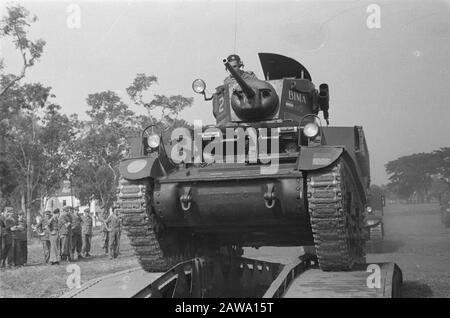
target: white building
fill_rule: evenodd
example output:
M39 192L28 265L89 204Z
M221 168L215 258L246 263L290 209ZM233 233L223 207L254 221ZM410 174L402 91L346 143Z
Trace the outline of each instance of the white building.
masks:
M85 208L89 208L93 216L94 221L94 225L102 225L98 217L103 211L100 206L97 200L91 200L88 206L80 206L80 200L74 196L71 190L70 185L70 181L64 181L62 187L56 191L54 195L48 198L44 198L43 207L42 212L47 210L52 211L58 207L61 211L65 206L69 206L80 209L78 210L83 212Z
M69 181L64 181L62 187L55 192L55 194L50 197L45 197L42 206L43 210L48 210L52 211L57 208L61 209L66 206L78 207L80 206L80 202L73 194L71 190Z

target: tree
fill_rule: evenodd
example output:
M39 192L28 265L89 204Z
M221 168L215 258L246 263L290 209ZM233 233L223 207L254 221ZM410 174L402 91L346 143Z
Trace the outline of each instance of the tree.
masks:
M144 101L144 95L152 85L157 83L157 77L153 75L148 76L144 73L138 73L133 82L126 90L130 98L136 105L144 107L147 110L149 122L154 123L164 130L171 130L181 124L184 125L187 123L183 120L179 120L178 117L181 111L188 107L191 107L193 102L193 98L187 98L181 95L173 95L168 97L164 95L154 95L154 98L149 101ZM160 111L160 115L157 114L156 110Z
M124 158L128 147L126 140L127 136L137 133L135 117L134 113L121 99L117 94L111 91L107 91L94 94L90 94L87 99L87 103L90 107L87 113L91 119L82 124L80 136L76 144L75 159L72 180L75 193L80 200L84 203L89 202L92 197L98 200L107 212L116 198L116 189L119 177L118 168L120 160Z
M431 178L427 173L429 169L428 165L432 155L427 153L420 153L401 157L396 160L388 162L385 166L389 177L390 185L395 188L400 197L405 198L409 198L412 194L417 193L421 202L423 201L431 184Z
M404 156L389 162L385 165L389 178L388 188L390 188L402 198L406 199L411 197L414 194L418 196L421 202L427 197L433 185L433 179L440 178L448 183L450 176L450 148L446 147L429 153L421 153Z
M46 108L45 114L42 119L42 131L40 137L40 142L42 147L43 155L46 159L43 168L45 171L41 177L40 191L41 197L48 197L60 188L62 180L66 179L69 172L71 160L71 151L76 136L77 128L77 120L76 116L68 117L59 112L61 108L59 105L51 103Z
M29 40L27 36L27 28L33 23L37 21L37 16L31 16L26 9L19 5L6 7L6 15L0 19L0 40L3 38L11 38L13 43L20 53L23 64L20 74L16 75L3 73L5 68L4 60L0 58L0 161L1 168L0 172L0 209L5 204L12 204L11 198L18 184L9 182L8 175L14 171L14 164L5 155L5 134L10 124L11 116L16 115L22 105L27 104L23 97L28 95L23 93L23 88L16 84L25 76L27 69L33 66L41 56L46 42L41 39L34 41Z
M155 75L147 76L143 73L139 73L131 85L126 89L129 96L136 105L144 107L149 112L147 116L136 116L126 103L114 92L106 91L88 95L87 99L89 120L83 123L80 132L80 137L77 142L72 157L75 161L72 172L72 180L75 193L82 203L86 204L93 198L100 202L105 211L109 210L116 198L116 191L119 179L119 173L118 169L120 161L126 157L129 148L128 139L139 134L143 128L151 124L156 124L164 133L166 137L174 127L183 126L189 126L188 123L177 117L182 110L192 105L194 99L184 97L180 95L175 95L168 97L164 95L155 95L153 99L146 101L144 96L152 85L158 82Z
M37 16L30 16L30 12L20 5L16 5L18 6L6 7L7 15L0 20L0 37L11 37L14 44L21 54L23 64L20 74L16 75L10 74L1 76L0 81L1 85L0 96L4 95L8 89L23 78L24 78L28 68L32 67L41 56L45 45L45 41L41 39L34 41L28 40L27 28L33 23L37 21ZM3 67L3 61L0 61L1 66L0 71Z
M41 198L49 194L59 187L61 179L65 172L64 164L66 160L65 149L73 135L71 122L66 116L59 113L60 107L49 101L51 88L38 83L34 84L26 84L16 88L16 93L26 105L20 105L19 109L11 113L4 132L5 142L3 155L9 165L8 171L13 170L17 183L17 191L21 199L21 208L27 215L27 222L30 236L32 210L38 209Z
M11 202L12 195L17 188L18 187L18 183L15 177L15 173L14 166L8 161L3 157L0 161L0 211L3 211L4 206L14 205L15 202Z
M440 149L433 152L433 156L434 160L433 165L434 168L429 172L435 175L444 182L450 187L450 147L444 147Z

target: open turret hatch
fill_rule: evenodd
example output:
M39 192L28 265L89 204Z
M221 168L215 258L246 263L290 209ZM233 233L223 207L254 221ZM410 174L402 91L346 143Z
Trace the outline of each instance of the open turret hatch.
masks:
M308 71L302 64L291 58L281 55L270 53L258 53L261 63L264 74L266 80L274 80L279 79L286 78L309 79L307 80L312 81L311 77Z

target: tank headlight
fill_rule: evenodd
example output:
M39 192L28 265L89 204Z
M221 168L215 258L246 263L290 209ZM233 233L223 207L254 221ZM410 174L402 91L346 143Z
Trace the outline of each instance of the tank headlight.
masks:
M367 206L366 209L366 210L368 213L372 213L373 210L372 210L371 206Z
M306 124L303 130L303 132L307 137L312 138L316 136L319 132L319 126L314 123L310 123Z
M192 85L192 89L193 89L195 93L201 94L205 92L206 86L205 82L201 79L197 79L193 81Z
M160 136L155 134L152 134L154 135L150 135L147 139L147 142L148 146L152 148L156 148L159 147L160 143Z

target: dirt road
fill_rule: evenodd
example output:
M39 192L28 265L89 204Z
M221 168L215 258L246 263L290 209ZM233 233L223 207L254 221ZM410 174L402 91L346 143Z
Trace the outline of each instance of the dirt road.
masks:
M403 272L404 282L402 293L404 297L450 297L450 229L445 228L440 219L439 208L438 204L422 204L418 205L391 205L386 207L384 216L385 226L385 240L381 254L367 254L367 262L386 262L391 261L397 263ZM302 252L301 248L293 247L265 247L258 249L245 248L245 256L257 258L270 261L286 263Z
M441 222L438 204L422 204L418 205L391 205L386 207L384 217L386 234L382 254L368 254L367 262L386 261L392 261L397 263L403 271L404 283L403 290L403 297L450 297L450 229L446 229Z

